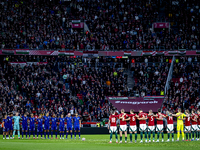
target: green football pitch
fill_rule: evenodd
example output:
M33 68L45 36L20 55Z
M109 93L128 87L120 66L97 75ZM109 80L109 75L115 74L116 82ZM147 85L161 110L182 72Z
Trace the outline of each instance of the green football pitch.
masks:
M79 139L67 139L62 140L58 139L40 139L42 138L36 139L17 139L17 136L15 136L15 139L3 139L3 135L0 135L0 150L53 150L67 150L65 149L74 150L89 150L87 149L96 150L122 150L127 149L134 150L132 149L139 150L170 150L174 149L181 150L200 150L200 141L186 141L172 142L146 143L139 143L140 141L139 134L137 143L129 143L124 143L124 136L123 139L123 143L121 144L115 143L115 139L113 135L113 143L109 144L109 135L81 135L81 138L85 138L87 140L83 141ZM165 142L167 138L167 137L166 133L165 136ZM128 142L129 142L129 134L128 136ZM133 138L134 140L134 136L133 134ZM176 140L176 136L175 134L175 138ZM67 137L70 138L70 136Z

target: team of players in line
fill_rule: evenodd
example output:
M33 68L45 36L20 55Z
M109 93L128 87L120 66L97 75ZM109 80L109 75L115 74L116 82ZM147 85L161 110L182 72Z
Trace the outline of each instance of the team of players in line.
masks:
M66 121L67 125L66 130L67 130L66 135L66 140L68 136L69 131L71 134L71 138L72 140L72 136L73 124L74 126L74 137L76 140L76 131L78 131L79 137L80 140L80 132L81 122L80 118L76 112L75 117L72 117L70 113L65 117L62 114L58 119L55 114L51 117L50 117L48 112L46 115L47 116L38 115L40 116L36 119L32 113L30 118L26 116L28 115L24 114L23 116L19 116L19 115L17 112L13 117L11 113L9 116L5 115L2 126L3 126L3 138L4 140L6 135L6 139L9 139L9 135L10 135L10 139L14 139L15 132L17 131L18 133L18 137L20 140L20 120L22 120L22 140L25 132L26 136L27 139L28 130L29 128L29 139L32 131L33 137L35 140L35 127L37 122L37 137L38 139L38 135L41 134L41 138L43 138L43 129L44 131L44 139L46 139L46 135L48 135L48 139L49 139L49 135L50 125L51 127L51 138L53 138L53 132L55 132L56 136L56 140L57 138L57 129L59 125L60 139L64 139L65 123ZM14 121L14 132L13 129L13 119Z
M144 111L140 110L138 115L134 113L134 110L130 110L130 114L126 114L122 108L121 113L122 114L116 115L116 111L112 111L110 117L109 116L108 128L110 132L110 142L108 143L112 143L112 136L115 132L116 142L117 144L118 142L117 131L117 119L120 119L120 126L119 130L120 134L120 141L119 143L122 143L122 134L124 131L125 137L125 143L127 143L127 123L129 120L130 143L132 143L132 135L134 132L135 136L135 144L137 140L137 129L136 120L139 120L139 128L141 139L141 144L143 141L143 131L145 134L145 142L147 142L147 132L148 130L148 134L149 142L151 142L151 134L153 134L153 143L155 139L155 131L157 131L157 141L155 142L159 142L160 134L162 135L162 142L164 142L163 123L163 118L167 118L167 128L168 138L167 142L171 141L170 140L170 133L172 136L172 141L174 141L174 132L173 117L177 117L177 141L179 141L180 133L182 133L182 138L184 142L184 130L186 134L186 141L191 141L195 140L195 133L196 135L196 140L199 140L200 134L200 110L198 110L196 114L194 109L193 109L190 114L189 110L186 110L185 113L181 113L181 109L178 109L178 113L177 114L173 114L169 111L166 112L166 114L161 113L161 111L159 108L157 114L154 114L150 109L148 114L143 112ZM157 124L155 127L155 120L156 119ZM184 127L184 119L185 121L185 130ZM192 139L191 136L191 132L192 134ZM148 119L148 123L146 122ZM189 139L188 137L189 134Z

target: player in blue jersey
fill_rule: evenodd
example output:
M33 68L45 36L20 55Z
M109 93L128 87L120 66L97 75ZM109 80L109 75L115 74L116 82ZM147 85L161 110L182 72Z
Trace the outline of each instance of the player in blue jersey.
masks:
M49 138L49 134L50 122L50 118L49 113L46 113L46 116L43 117L44 121L44 137L46 140L46 131L48 135L48 140Z
M10 133L8 133L8 137L9 135L10 134L10 139L12 139L13 127L12 122L13 118L13 114L11 112L8 117L7 117L9 121L8 123L9 125L9 131Z
M18 131L18 139L20 139L20 130L19 121L21 118L19 115L18 111L15 115L14 117L13 115L14 125L13 138L14 140L15 132Z
M2 127L3 125L3 138L4 140L6 135L6 139L9 139L8 135L9 129L9 125L8 121L9 121L7 117L7 115L4 116Z
M24 132L26 132L26 140L27 138L28 124L28 118L26 114L26 112L23 117L22 115L22 140L23 138Z
M72 138L72 120L73 120L70 113L68 113L67 117L65 119L67 122L67 127L66 138L67 140L68 133L70 130L71 136L71 140Z
M60 134L60 138L61 140L61 136L62 134L62 139L64 139L64 135L65 125L65 119L62 113L61 116L59 119L59 128Z
M38 124L37 131L37 138L38 140L39 131L41 134L41 140L42 138L43 126L43 122L42 115L39 115L39 118L37 120Z
M29 117L29 123L30 121L29 128L29 138L30 140L31 131L33 133L33 137L35 140L35 119L33 113L31 113L31 117Z
M55 114L53 114L53 117L51 119L51 139L53 139L53 131L55 131L56 137L57 140L57 119Z
M74 124L74 132L75 136L74 134L76 140L76 132L78 129L79 137L80 140L80 133L81 121L79 115L78 117L78 113L74 114L77 115L73 118Z

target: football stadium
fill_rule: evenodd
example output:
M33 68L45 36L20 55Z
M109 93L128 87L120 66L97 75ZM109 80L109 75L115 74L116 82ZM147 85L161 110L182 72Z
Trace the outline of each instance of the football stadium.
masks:
M200 0L194 0L101 0L0 0L0 7L0 142L0 150L46 150L79 149L86 150L90 149L101 150L114 149L118 150L125 149L153 150L186 149L200 149L200 25Z

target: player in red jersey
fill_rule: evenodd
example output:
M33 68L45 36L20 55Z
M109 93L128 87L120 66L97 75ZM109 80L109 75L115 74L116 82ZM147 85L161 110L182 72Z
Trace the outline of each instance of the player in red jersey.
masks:
M146 122L148 114L143 112L140 108L138 116L138 120L141 120L139 122L140 126L139 130L140 129L141 142L140 140L140 143L144 142L143 141L143 131L145 134L145 140L146 138L145 142L147 142L147 133L146 128L147 130L146 123Z
M198 119L197 131L198 133L198 139L196 140L199 140L200 136L200 109L197 111Z
M191 117L189 113L190 113L189 110L186 110L185 112L186 116L185 121L185 129L186 137L186 141L188 141L188 132L189 134L189 141L191 141L191 125L190 120L191 122Z
M117 128L117 124L116 123L117 119L117 115L115 115L115 111L111 111L111 115L110 115L108 123L108 127L110 134L110 142L108 143L112 143L112 137L113 133L115 133L116 141L116 143L118 143Z
M155 135L155 117L157 117L157 116L153 114L152 110L149 110L148 119L148 134L149 142L151 142L151 131L153 134L153 141L154 143Z
M197 131L197 120L198 116L199 115L195 114L195 110L193 109L192 108L191 120L192 124L191 128L192 134L193 139L192 137L192 141L194 141L194 135L196 132L196 141L198 136Z
M137 131L136 120L138 116L135 114L134 115L134 110L132 109L131 108L130 113L128 116L130 118L126 119L130 121L129 125L130 124L129 130L130 134L130 143L132 143L132 134L134 131L135 135L135 144L137 140Z
M163 127L163 118L167 116L161 113L161 109L158 109L157 118L156 117L157 121L157 128L156 126L157 134L157 141L155 142L159 142L159 135L161 132L162 136L162 142L164 142L164 138Z
M127 143L127 118L128 116L125 112L124 114L124 109L121 109L121 114L118 115L118 117L120 120L120 130L119 128L120 134L120 142L118 143L122 143L122 134L124 131L125 137L125 143Z
M174 141L174 131L173 118L172 113L169 111L166 112L167 116L166 114L167 122L167 128L168 138L167 142L171 141L170 140L170 132L172 135L172 141Z

